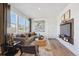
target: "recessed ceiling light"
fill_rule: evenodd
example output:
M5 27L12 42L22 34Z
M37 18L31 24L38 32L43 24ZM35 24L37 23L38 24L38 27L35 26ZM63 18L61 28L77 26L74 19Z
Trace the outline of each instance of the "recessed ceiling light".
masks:
M40 8L37 9L40 10Z

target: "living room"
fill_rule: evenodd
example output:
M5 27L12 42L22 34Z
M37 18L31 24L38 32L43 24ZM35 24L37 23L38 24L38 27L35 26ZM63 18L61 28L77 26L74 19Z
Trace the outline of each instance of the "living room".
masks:
M37 47L40 46L44 46L46 45L45 41L46 41L50 44L47 46L49 47L45 47L46 51L42 48L36 50L36 47L36 46L27 47L25 46L20 45L20 44L15 46L15 47L13 48L18 47L17 49L19 50L17 54L16 55L26 56L29 54L23 54L23 52L30 53L34 54L35 52L35 55L41 56L45 55L44 56L48 55L46 56L54 56L54 55L56 56L56 54L54 54L55 53L58 53L57 55L59 56L68 55L68 56L71 55L79 55L79 47L78 43L79 43L78 37L79 33L77 32L79 28L78 27L78 22L79 24L78 20L79 16L78 18L79 7L78 9L79 4L77 3L72 3L74 4L70 3L10 3L6 4L1 4L1 8L0 6L2 12L8 13L9 18L5 16L3 13L1 14L0 15L4 15L4 17L2 17L2 20L5 20L0 22L2 22L1 25L3 24L5 26L0 26L2 29L6 29L5 30L1 30L0 29L0 33L2 31L2 34L4 34L4 35L2 35L1 34L2 39L1 37L2 40L0 40L1 43L0 44L3 46L2 44L6 41L7 42L11 45L13 45L13 42L11 42L15 39L16 41L21 40L21 41L28 38L26 37L29 36L28 40L27 41L27 43L25 41L22 42L25 42L25 44L28 44L29 46L29 42L34 41L38 42L38 46ZM64 46L62 51L58 50L60 51L55 52L54 48L53 50L52 48L53 53L51 53L51 51L50 42L47 41L49 41L55 45L55 47L52 45L53 47L58 49L55 44L59 45L63 45ZM12 55L9 53L5 53L4 49L2 51L3 56L4 55ZM60 34L63 33L70 35L69 36L65 36L61 35L62 37L59 38ZM67 24L67 23L72 25L68 25L65 27L63 27L63 24ZM63 32L62 28L65 28L66 33L64 32ZM5 39L9 36L8 35L11 36L11 38ZM37 44L34 42L32 42L32 45ZM38 50L40 51L39 55L37 54ZM7 10L6 11L2 11L3 8L3 10ZM5 49L5 50L9 51L7 49L9 48ZM5 36L5 33L8 36ZM15 43L14 45L20 42ZM58 45L59 49L61 48ZM60 42L58 44L57 41ZM40 41L38 40L39 38L40 40ZM50 52L47 52L48 50ZM24 37L26 38L21 38ZM43 39L44 39L46 40L42 40ZM53 40L58 40L56 41ZM21 50L24 49L26 50ZM68 50L63 50L66 49ZM11 49L13 49L12 47ZM21 55L20 53L21 51ZM6 19L7 18L9 19ZM15 37L16 36L18 37ZM9 40L10 39L12 40ZM12 51L11 52L12 54Z

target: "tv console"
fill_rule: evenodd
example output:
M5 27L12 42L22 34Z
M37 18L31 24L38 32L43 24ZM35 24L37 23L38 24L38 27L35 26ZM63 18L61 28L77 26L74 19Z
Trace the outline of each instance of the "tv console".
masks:
M63 40L72 44L74 44L74 19L69 19L71 20L63 21L60 25L60 33L59 37L63 39Z

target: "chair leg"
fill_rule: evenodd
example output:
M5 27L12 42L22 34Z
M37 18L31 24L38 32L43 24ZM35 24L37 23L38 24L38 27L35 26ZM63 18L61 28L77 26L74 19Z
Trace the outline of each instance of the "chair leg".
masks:
M21 52L20 56L21 56L23 52L22 49L23 48L20 48L20 52Z
M21 52L20 56L21 56L23 52Z
M35 50L35 56L38 56L37 52Z

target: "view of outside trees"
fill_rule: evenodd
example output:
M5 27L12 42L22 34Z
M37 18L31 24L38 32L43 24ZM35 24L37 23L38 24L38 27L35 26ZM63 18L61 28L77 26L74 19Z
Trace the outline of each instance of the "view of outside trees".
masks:
M18 27L19 32L25 32L26 21L25 20L27 19L22 18L24 17L19 16L19 20L18 24L19 22Z

